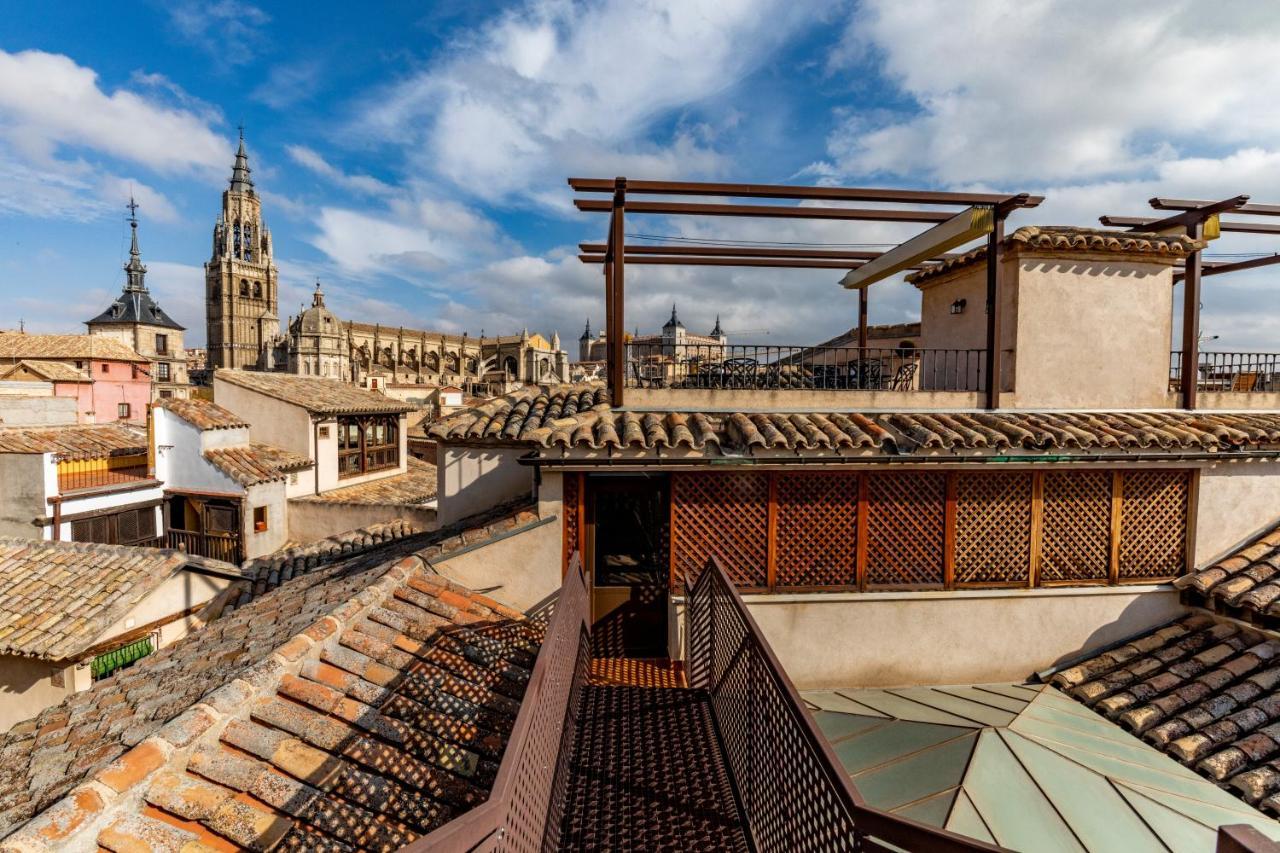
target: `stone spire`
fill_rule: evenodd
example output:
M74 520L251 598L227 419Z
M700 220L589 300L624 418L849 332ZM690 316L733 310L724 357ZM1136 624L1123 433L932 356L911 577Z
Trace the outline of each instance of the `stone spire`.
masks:
M141 261L137 232L138 222L136 216L136 210L138 206L131 195L130 201L127 206L130 211L131 239L130 260L123 267L127 275L125 287L125 292L146 292L145 279L147 269Z
M239 146L236 154L230 185L231 192L251 192L253 188L244 141L243 126L240 127Z
M313 296L313 306L324 307L324 295L319 280L317 279Z
M587 318L585 328L583 333L579 341L589 341L592 337L589 317Z
M561 342L558 330L554 332L551 343L551 347L553 351L559 351L561 347Z
M715 325L710 335L714 337L720 337L724 334L721 327L720 315L717 315Z
M678 318L676 306L673 302L673 306L670 320L664 325L663 329L668 329L683 328L683 325Z

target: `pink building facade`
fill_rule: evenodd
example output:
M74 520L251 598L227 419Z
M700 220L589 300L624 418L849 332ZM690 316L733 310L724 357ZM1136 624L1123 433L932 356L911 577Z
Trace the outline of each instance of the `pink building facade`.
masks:
M144 423L151 394L151 381L143 366L135 363L100 360L88 361L90 378L89 382L54 382L54 396L77 398L77 419L79 423L104 423L120 420Z

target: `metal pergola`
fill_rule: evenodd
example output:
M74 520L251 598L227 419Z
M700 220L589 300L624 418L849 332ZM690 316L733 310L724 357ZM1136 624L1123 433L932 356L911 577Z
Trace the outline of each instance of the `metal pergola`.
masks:
M569 178L568 183L577 194L612 194L609 200L581 197L573 199L578 210L610 214L607 242L580 244L580 261L604 266L609 384L612 404L624 406L626 356L624 338L625 271L627 264L756 267L847 270L840 284L859 291L858 347L867 348L868 286L904 270L917 269L954 257L948 251L986 235L987 241L986 407L999 408L1001 364L1002 264L1005 218L1016 209L1036 207L1044 198L1027 194L958 193L895 189L635 180L619 177L612 179ZM624 226L626 214L741 217L808 220L912 223L931 227L887 252L828 249L676 245L627 245ZM963 210L864 208L822 205L732 204L718 202L628 201L627 196L682 196L724 199L770 199L799 202L896 204L927 208L959 208Z
M1250 204L1248 194L1214 201L1156 197L1148 201L1154 210L1174 212L1163 217L1103 216L1098 219L1103 225L1128 228L1130 232L1148 232L1166 234L1183 234L1200 242L1216 238L1222 233L1280 234L1280 224L1221 219L1224 214L1264 216L1280 216L1280 205ZM1280 253L1236 262L1204 262L1201 249L1196 249L1186 259L1181 271L1175 272L1174 280L1184 282L1182 340L1180 374L1183 409L1194 410L1197 405L1201 286L1203 277L1280 264Z

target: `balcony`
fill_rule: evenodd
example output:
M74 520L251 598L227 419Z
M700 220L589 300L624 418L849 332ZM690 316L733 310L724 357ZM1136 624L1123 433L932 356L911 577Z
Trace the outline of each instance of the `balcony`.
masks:
M167 531L168 547L188 553L235 564L240 563L242 558L240 536L228 533L206 533L172 528Z
M60 494L91 489L111 489L117 487L126 487L151 482L147 465L112 468L100 468L94 469L64 463L60 468L58 475L58 489Z
M1198 362L1196 387L1199 407L1207 409L1226 408L1248 408L1265 409L1280 408L1280 353L1246 352L1200 352ZM1169 388L1172 394L1177 395L1182 386L1182 351L1173 351L1170 355Z

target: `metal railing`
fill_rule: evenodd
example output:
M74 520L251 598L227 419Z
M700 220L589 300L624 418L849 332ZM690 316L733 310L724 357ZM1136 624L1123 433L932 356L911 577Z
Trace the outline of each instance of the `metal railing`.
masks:
M1280 391L1280 353L1222 352L1199 352L1197 387L1198 391L1250 393ZM1182 351L1172 351L1170 355L1170 390L1177 390L1181 388L1182 370Z
M58 484L59 494L79 490L133 484L154 479L149 475L147 465L120 468L79 471L71 471L58 474Z
M410 853L460 853L464 851L526 851L553 850L558 848L566 781L581 692L585 685L590 659L590 580L584 571L579 554L574 554L549 623L490 795L484 803L403 848Z
M941 349L826 347L770 345L735 345L627 343L625 379L628 387L691 389L906 391L931 390L980 391L985 389L986 350L976 349Z
M718 560L713 556L688 591L688 669L691 687L708 690L718 731L755 850L765 853L788 851L884 850L884 842L905 850L958 851L991 851L999 848L877 809L866 805L803 705L802 700Z
M238 564L242 560L240 537L234 534L220 533L205 533L172 528L167 531L168 548L181 550L189 554L201 556L226 562Z

